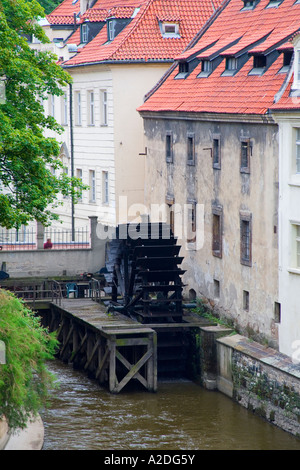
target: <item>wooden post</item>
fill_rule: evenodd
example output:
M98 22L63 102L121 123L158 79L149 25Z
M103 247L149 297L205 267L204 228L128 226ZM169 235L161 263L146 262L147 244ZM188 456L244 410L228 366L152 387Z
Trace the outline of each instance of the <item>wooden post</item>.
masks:
M108 347L110 352L109 363L109 391L112 392L115 390L116 382L116 338L113 334L110 340L109 338L109 342Z

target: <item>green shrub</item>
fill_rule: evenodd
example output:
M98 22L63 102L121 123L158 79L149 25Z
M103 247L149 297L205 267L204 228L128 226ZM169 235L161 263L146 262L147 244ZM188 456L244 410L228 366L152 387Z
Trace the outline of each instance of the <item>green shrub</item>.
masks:
M36 416L42 406L46 405L50 390L54 385L54 377L47 369L46 360L53 359L57 345L57 341L54 335L41 326L40 319L17 298L12 294L0 289L0 339L6 344L6 365L0 365L0 416L5 416L11 429L25 428L29 419Z

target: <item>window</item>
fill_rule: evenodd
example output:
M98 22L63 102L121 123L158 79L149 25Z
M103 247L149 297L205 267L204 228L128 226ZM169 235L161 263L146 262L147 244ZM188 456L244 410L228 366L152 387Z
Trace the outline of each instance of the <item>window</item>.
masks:
M101 90L100 95L101 114L101 125L103 126L107 126L108 124L108 108L107 95L107 91L105 90Z
M188 62L184 61L186 62L180 62L179 65L179 73L182 73L187 74L189 71L189 67Z
M220 296L220 284L219 280L214 279L214 298L219 298Z
M300 268L300 224L293 224L292 229L293 227L293 250L292 250L294 254L293 267Z
M212 64L210 60L202 60L201 69L202 72L206 72L210 73L212 69Z
M195 163L195 149L194 134L188 134L187 139L187 163L190 165L194 165Z
M103 204L108 204L109 202L109 176L107 171L103 171L102 174L102 186L103 190L102 195L102 200Z
M96 202L96 178L95 171L93 170L89 170L89 184L90 190L89 195L89 199L92 203Z
M241 264L249 266L253 265L252 264L252 218L251 214L240 214L240 260Z
M291 62L293 54L293 52L291 51L286 51L288 52L284 52L283 61L283 66L289 66Z
M248 311L249 311L249 292L245 290L243 290L243 310Z
M68 123L68 102L67 93L64 93L63 97L62 95L62 123L63 125L67 125Z
M201 62L201 70L199 74L196 76L199 78L204 77L208 77L212 71L213 70L212 61L207 59L202 59Z
M249 75L261 75L265 72L267 63L267 59L265 55L261 54L260 54L253 56L253 67L251 71L250 69Z
M172 132L167 132L166 135L166 161L172 163L173 161L173 137Z
M283 0L270 0L270 1L266 8L276 8L281 4Z
M297 175L298 174L300 174L300 128L297 128L296 131L296 159L295 163L296 163L295 167Z
M221 258L222 256L222 237L223 215L223 211L222 207L218 206L219 207L216 206L212 208L212 252L214 256Z
M174 203L169 203L171 202L167 203L168 211L168 222L170 226L171 234L173 234L174 236L175 224L175 220L174 207Z
M88 41L88 25L86 24L82 24L81 27L81 39L82 43L87 43Z
M231 58L226 58L226 70L233 71L237 70L237 59L233 57L229 57Z
M94 113L94 92L92 91L90 91L88 97L89 95L89 110L88 121L89 125L94 125L94 118L95 120Z
M221 164L220 145L220 137L215 135L214 134L213 139L212 153L213 163L213 168L217 169L221 169Z
M82 124L81 113L81 94L78 90L78 92L75 92L75 123L76 125L80 125Z
M112 41L114 39L115 35L115 25L113 20L110 21L109 22L108 20L107 25L108 41Z
M246 173L250 173L250 156L252 152L251 143L250 144L250 139L242 139L241 142L241 166L240 171Z
M253 64L254 68L262 68L266 67L266 56L262 55L255 55L253 59Z
M283 65L279 71L279 73L285 73L288 71L291 64L293 55L293 51L287 51L283 53Z
M161 32L163 37L167 38L168 37L172 37L172 38L176 37L180 37L179 24L180 23L170 22L160 22L159 24Z
M276 323L280 323L281 321L281 304L279 302L275 302L274 305L274 319Z
M188 243L192 243L196 242L196 202L192 201L188 201L188 218L187 237L187 241Z

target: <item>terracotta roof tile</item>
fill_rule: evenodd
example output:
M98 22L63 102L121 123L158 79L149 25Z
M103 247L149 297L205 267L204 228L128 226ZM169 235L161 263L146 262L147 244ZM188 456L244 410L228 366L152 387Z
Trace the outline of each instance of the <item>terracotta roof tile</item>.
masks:
M74 12L77 16L80 11L80 0L64 0L61 4L56 7L47 17L48 22L53 25L58 24L62 25L63 24L68 25L74 23Z
M188 45L203 25L207 22L214 12L213 4L216 8L221 4L222 0L200 0L98 0L94 6L81 16L81 22L85 20L94 21L106 21L109 17L124 18L131 18L130 22L111 42L107 44L107 30L105 26L94 39L85 46L80 48L80 52L65 63L65 66L75 66L87 63L106 61L173 61L175 56L182 52ZM160 29L159 21L177 22L179 26L180 37L164 37ZM55 14L59 15L62 12L70 11L70 0L64 0L59 10L53 12L50 16L55 23ZM78 33L68 39L69 43L78 43L79 38Z
M225 58L208 77L197 77L201 69L201 63L184 79L174 79L178 73L178 67L173 71L153 93L149 93L148 98L144 104L140 106L139 111L171 111L194 112L253 114L262 114L267 113L269 109L278 109L283 106L293 106L293 101L286 92L278 103L274 104L275 96L284 84L286 79L286 73L278 73L283 65L283 53L267 68L263 74L249 74L253 68L253 58L250 54L245 56L245 62L241 69L233 76L221 76L225 69ZM230 55L238 56L241 51L255 53L266 53L278 48L279 51L291 50L290 39L300 26L300 4L295 4L294 0L284 0L278 8L266 8L270 0L261 0L253 10L242 10L242 0L230 0L214 19L209 28L198 36L197 43L178 57L182 60L197 56L201 58L210 57L214 54L223 56ZM294 100L294 106L298 105L298 100Z

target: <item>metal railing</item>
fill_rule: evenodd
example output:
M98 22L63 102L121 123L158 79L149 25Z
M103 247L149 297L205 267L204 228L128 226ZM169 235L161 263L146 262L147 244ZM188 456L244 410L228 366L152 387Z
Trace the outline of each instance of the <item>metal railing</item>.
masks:
M22 284L20 281L16 284L9 286L2 285L1 287L10 291L16 296L23 299L24 301L28 301L33 304L33 307L35 307L37 301L43 301L47 300L55 303L61 306L61 302L63 295L60 283L54 280L47 280L47 282L45 283Z
M90 232L88 227L83 227L75 229L74 234L74 241L72 238L72 229L64 229L53 227L46 227L44 233L44 243L49 239L51 240L53 250L54 249L63 249L86 248L90 248Z
M7 229L0 226L0 250L32 250L37 248L37 236L35 227L27 227L23 226L19 229Z
M44 244L49 238L51 241L53 249L86 249L90 248L90 229L87 227L80 227L75 229L73 238L72 234L72 230L58 227L46 227L44 230ZM0 250L12 250L16 251L25 250L37 250L37 231L35 226L23 226L19 229L7 229L0 226Z

